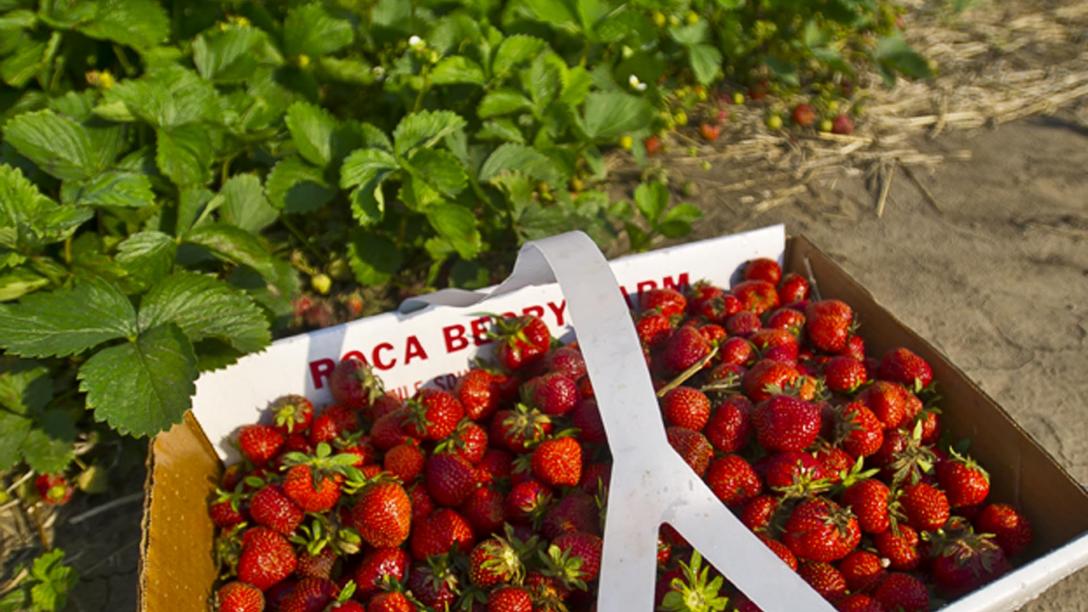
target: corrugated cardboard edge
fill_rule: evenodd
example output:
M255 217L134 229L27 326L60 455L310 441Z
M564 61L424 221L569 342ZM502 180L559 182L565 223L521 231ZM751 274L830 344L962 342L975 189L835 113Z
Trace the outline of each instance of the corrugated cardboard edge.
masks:
M213 551L215 529L206 511L207 500L214 490L221 466L214 450L191 413L186 413L183 422L152 439L149 445L141 546L138 605L140 610L181 612L207 610L210 593L216 577L216 569ZM203 554L194 554L194 549L203 544Z

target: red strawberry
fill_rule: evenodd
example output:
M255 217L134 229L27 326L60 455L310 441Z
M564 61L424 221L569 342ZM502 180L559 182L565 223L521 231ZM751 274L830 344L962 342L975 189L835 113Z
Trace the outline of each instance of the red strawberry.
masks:
M506 585L493 590L489 595L487 605L487 612L532 612L534 608L532 598L528 590L524 587Z
M582 461L582 448L574 437L561 437L543 441L534 449L531 460L531 464L533 475L546 484L553 486L574 486L578 484L581 477Z
M899 384L882 381L876 381L858 395L856 400L865 404L884 425L889 430L900 426L906 418L906 398L909 392Z
M708 323L697 326L703 337L713 344L717 344L725 340L728 334L722 326L712 323Z
M311 426L309 438L310 442L315 445L321 442L329 442L341 435L359 430L359 416L358 412L344 405L333 405L327 407L315 417Z
M337 473L324 473L321 469L308 465L295 465L288 470L284 477L283 486L284 493L304 511L309 512L323 512L332 508L339 499L341 494L340 487L344 477Z
M803 128L811 127L816 122L816 113L814 109L810 104L804 103L799 103L792 109L791 118L796 125Z
M743 366L751 360L754 352L752 346L746 339L737 337L727 339L721 343L718 356L721 363L727 365Z
M365 410L380 396L384 394L383 384L367 363L358 359L345 359L337 364L329 378L329 390L335 402L355 410Z
M331 547L327 546L322 546L320 550L315 554L311 554L308 550L304 549L299 553L296 574L302 577L330 578L337 556Z
M720 134L721 128L717 125L710 123L704 122L699 125L699 132L703 139L709 142L713 142L717 140Z
M416 612L417 608L403 593L396 591L377 593L369 601L367 605L366 612Z
M823 466L826 477L832 482L840 482L842 479L843 472L847 472L851 469L855 462L855 458L841 448L840 447L823 444L817 446L817 450L813 454L814 458Z
M804 500L795 507L784 528L783 541L799 559L828 562L835 561L844 557L857 546L860 540L860 532L857 521L851 513L829 500L817 497Z
M890 523L889 508L890 489L884 483L874 479L866 479L847 488L842 497L843 504L850 508L857 518L860 529L865 533L874 534L879 534L888 530Z
M877 370L877 376L881 379L900 383L910 388L920 389L928 386L932 381L932 369L928 362L910 350L902 347L887 352L883 357Z
M970 534L937 544L937 553L931 565L931 573L940 591L952 598L976 589L1009 571L1010 567L1002 548L990 539Z
M292 591L284 600L278 609L284 612L322 612L330 602L334 601L337 590L336 584L329 580L323 578L308 577L300 579Z
M864 550L855 550L842 559L839 563L838 568L845 580L850 591L865 591L876 584L884 577L886 562L875 554Z
M297 558L291 545L285 537L274 531L263 527L253 527L244 534L242 552L238 562L237 571L239 580L251 584L263 591L291 575L297 567Z
M457 512L448 508L439 508L413 529L410 540L410 546L413 557L419 561L431 556L442 555L448 552L454 547L463 552L469 550L474 542L474 535L471 527L466 519Z
M798 565L797 559L787 546L780 541L760 534L759 538L763 543L794 571L797 571Z
M274 419L275 427L285 434L291 434L297 432L304 432L311 424L314 412L312 403L306 398L300 395L286 395L275 400L270 406Z
M799 350L799 344L797 336L784 329L759 329L748 338L764 358L788 362L796 362Z
M666 340L672 332L673 328L673 324L670 318L665 315L655 312L647 312L640 315L636 322L636 331L640 340L645 346L656 347Z
M738 455L729 454L716 459L711 463L705 477L707 483L711 489L724 504L731 506L743 504L761 492L762 484L754 469L745 459Z
M476 471L473 466L457 454L449 453L439 453L431 456L427 459L424 476L428 493L439 504L447 506L456 506L462 503L477 485Z
M359 533L364 541L374 547L385 547L398 546L408 538L412 517L412 506L409 496L402 486L394 482L378 482L365 486L357 497L351 511L349 522Z
M579 437L585 442L591 444L603 444L606 440L605 431L596 400L591 397L578 402L570 414L571 424L579 430Z
M885 612L885 608L875 599L868 595L860 593L854 593L839 600L836 604L836 609L840 612Z
M498 490L485 486L480 486L472 491L460 507L460 511L472 526L476 535L481 536L498 531L502 527L504 520L504 496Z
M483 458L488 449L488 434L486 429L481 425L467 419L463 419L452 434L445 440L435 447L436 452L445 452L451 449L471 464L478 464Z
M777 291L774 285L764 280L745 280L732 287L732 293L740 301L742 310L750 311L757 315L761 315L765 312L775 309L780 305Z
M798 310L791 308L779 308L768 315L765 327L773 329L779 329L789 331L795 334L799 334L804 327L805 321L804 314Z
M757 402L765 400L772 395L770 388L785 388L796 381L800 376L798 370L790 364L773 360L766 359L759 361L746 372L742 380L742 387L745 393L752 401Z
M869 369L866 356L864 339L857 335L850 335L847 340L846 346L841 354L852 358L866 365L866 372L869 373Z
M939 440L941 431L939 416L939 410L935 409L928 409L922 411L919 418L922 425L921 438L920 440L922 444L929 445L935 444Z
M689 466L700 476L705 473L713 454L713 448L702 433L681 427L667 427L666 431L668 442L680 455Z
M839 393L852 393L860 386L867 381L867 374L864 364L850 356L841 355L831 358L824 366L825 384L829 390Z
M530 380L523 385L522 392L526 402L538 408L547 415L554 416L564 415L574 408L579 398L577 386L574 380L562 373L552 372L537 377Z
M459 378L454 392L461 403L468 418L477 421L484 420L495 412L499 404L499 395L493 375L488 371L477 368L473 368Z
M704 433L710 443L719 451L725 453L732 453L740 451L747 445L751 437L751 429L750 415L753 407L748 399L740 395L735 395L727 398L716 407L705 426Z
M781 304L791 304L803 301L808 298L809 288L809 283L807 279L800 275L792 272L784 275L778 286L777 293Z
M275 428L270 426L257 424L243 427L240 432L238 438L239 449L246 458L254 465L259 467L264 465L277 454L286 441L285 435Z
M824 300L809 303L805 310L807 335L813 346L819 350L831 353L838 353L844 349L853 319L853 310L845 303L838 300Z
M662 363L667 371L675 374L683 371L694 365L704 358L710 352L710 344L698 330L692 326L682 326L671 334L661 352Z
M577 380L587 375L587 371L583 356L578 348L574 346L562 346L552 351L545 359L544 366L547 371L562 374L574 380Z
M515 582L524 572L524 566L518 552L507 539L497 536L493 536L476 545L469 554L468 563L468 580L477 587L486 588L503 583Z
M688 309L692 316L700 316L711 322L722 322L740 311L741 304L737 298L731 294L726 293L721 289L703 282L697 284L693 289L693 293L688 303Z
M335 439L333 444L339 454L350 454L356 456L353 467L360 467L375 462L377 458L377 453L369 437L362 437L359 431L355 433Z
M436 557L425 563L416 563L411 570L407 585L409 591L424 605L437 610L453 609L457 595L460 590L460 577L445 557Z
M697 431L702 430L710 416L710 402L706 395L700 391L691 387L681 386L673 389L664 396L661 401L664 418L667 424L683 427Z
M424 388L419 391L414 399L408 402L408 417L403 425L405 433L413 437L434 441L442 440L452 433L461 419L464 415L464 410L459 400L448 392L431 388Z
M600 514L596 499L589 494L574 490L561 498L546 511L541 526L541 531L545 537L551 539L570 531L578 531L592 533L599 533Z
M602 547L602 541L600 537L591 533L575 532L567 532L552 540L551 544L573 559L581 559L581 564L576 577L585 582L590 582L596 579L600 570Z
M752 424L756 433L756 439L764 449L771 451L801 451L812 445L819 434L821 421L819 407L813 403L785 395L777 395L763 401L756 405L752 413Z
M60 474L41 474L36 476L34 481L35 487L40 497L47 505L60 506L67 504L70 500L74 492L74 488L64 475Z
M812 483L828 477L823 465L811 454L798 451L791 451L773 454L762 459L757 464L757 471L761 473L767 486L771 488L781 488L795 486L799 488L799 493L806 483Z
M948 499L941 490L925 482L921 482L914 484L909 484L903 487L902 494L900 501L911 526L924 531L934 531L944 525L949 520L950 512Z
M486 485L500 480L509 479L512 471L512 465L513 459L509 452L499 449L491 448L486 451L484 456L480 462L476 467L477 477L477 481L482 485Z
M410 561L408 553L399 547L384 547L382 548L372 548L366 551L355 570L353 575L356 586L356 593L361 597L365 597L378 591L387 577L402 583L407 574Z
M611 468L610 463L592 463L584 467L582 480L579 485L581 490L591 495L600 495L603 489L607 489L610 482Z
M767 258L759 258L748 261L745 265L743 274L745 280L759 280L767 282L773 285L777 285L782 277L782 271L777 261Z
M408 409L400 407L378 418L373 424L370 431L370 442L378 449L386 451L408 440L409 436L405 432L404 424L408 417Z
M849 135L853 133L854 129L854 123L850 116L845 114L837 114L832 121L832 133L842 135Z
M847 584L845 579L838 569L828 563L808 561L800 565L798 572L803 579L818 593L826 599L833 601L846 593Z
M685 311L687 307L687 300L684 295L672 288L665 287L663 288L655 288L640 294L640 306L642 311L656 310L666 316L670 316L682 315Z
M532 479L517 483L513 486L508 494L504 503L505 514L508 521L517 523L526 521L538 516L542 516L545 510L551 502L552 496L551 490L544 484Z
M908 525L899 524L896 529L890 529L875 535L873 539L874 545L879 554L889 561L889 568L896 570L907 571L915 569L920 564L919 539L917 532Z
M648 157L654 157L660 152L663 146L660 137L656 135L652 135L644 138L643 144Z
M551 343L551 335L546 325L540 318L530 315L525 315L520 317L495 319L494 324L494 336L499 342L495 355L506 370L515 371L539 361L545 357Z
M938 482L945 492L951 508L980 505L988 495L990 486L988 473L970 458L962 456L953 450L950 458L940 461L936 467L936 474Z
M290 535L302 521L304 512L294 502L285 495L280 487L275 485L266 485L255 493L249 503L249 513L255 523L272 529L284 535Z
M747 339L761 329L762 325L758 315L748 310L743 310L729 317L725 322L725 329L731 335Z
M425 460L424 454L417 444L411 443L403 443L387 451L383 459L383 466L384 470L391 473L405 483L410 483L422 473Z
M228 529L244 521L245 517L241 511L241 504L244 498L243 494L239 492L231 493L218 488L216 498L209 506L209 514L214 524L221 529Z
M985 506L975 519L974 524L979 533L991 533L995 535L995 540L1009 558L1017 557L1030 546L1033 535L1031 524L1026 517L1011 506L1007 504L996 503Z
M846 452L855 457L865 457L875 454L880 450L884 440L883 424L870 409L860 402L853 402L843 407L838 412L838 421L836 425L836 437Z
M886 610L899 610L903 612L923 612L929 609L929 595L924 583L913 575L897 572L891 572L884 579L877 588L873 596Z
M218 608L219 612L263 612L265 605L265 599L261 590L252 585L237 581L233 581L221 586L217 592Z
M551 418L544 414L538 409L519 404L516 410L501 410L495 413L490 425L489 438L493 444L499 443L507 449L514 452L525 452L532 445L540 441L552 431L552 425Z

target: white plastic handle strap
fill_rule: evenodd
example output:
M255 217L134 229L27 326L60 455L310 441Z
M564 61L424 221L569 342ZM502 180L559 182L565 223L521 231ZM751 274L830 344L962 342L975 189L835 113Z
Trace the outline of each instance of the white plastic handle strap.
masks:
M558 282L565 298L600 409L614 463L608 497L598 607L602 612L626 612L651 609L654 600L658 528L663 521L672 525L735 585L764 610L834 611L828 604L739 521L668 444L652 384L631 318L608 263L591 239L582 232L572 232L528 243L520 251L512 275L490 294L448 290L406 302L407 311L429 304L463 307L525 286Z

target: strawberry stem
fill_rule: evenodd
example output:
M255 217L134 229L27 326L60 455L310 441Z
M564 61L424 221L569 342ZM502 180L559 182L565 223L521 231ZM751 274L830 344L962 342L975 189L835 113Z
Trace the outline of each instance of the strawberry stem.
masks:
M705 367L716 355L720 347L715 344L708 353L708 354L687 369L682 372L657 391L657 397L662 398L670 391L681 385Z

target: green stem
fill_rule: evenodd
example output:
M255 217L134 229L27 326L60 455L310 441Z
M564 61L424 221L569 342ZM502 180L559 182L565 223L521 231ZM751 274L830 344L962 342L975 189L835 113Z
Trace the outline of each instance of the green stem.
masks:
M126 75L130 77L136 75L137 69L129 61L121 45L115 43L112 46L114 52Z
M295 238L300 241L304 249L319 260L323 262L327 263L328 259L324 254L318 251L310 244L309 240L286 214L282 214L280 218L284 225Z
M714 345L707 355L684 371L656 392L658 398L664 397L670 391L678 387L704 368L717 353L719 349L719 345Z

